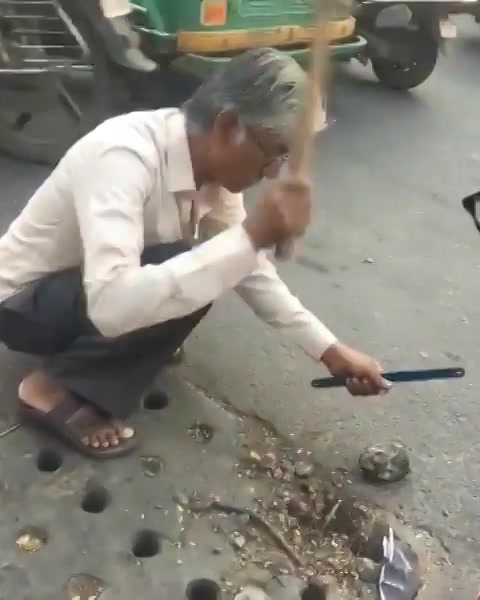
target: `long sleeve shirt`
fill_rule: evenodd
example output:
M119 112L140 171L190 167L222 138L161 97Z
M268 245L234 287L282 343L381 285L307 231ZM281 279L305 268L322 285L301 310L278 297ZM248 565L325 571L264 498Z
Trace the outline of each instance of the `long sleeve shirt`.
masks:
M0 302L42 275L74 266L81 267L89 317L103 335L112 337L186 315L215 300L228 290L235 289L261 319L284 332L317 361L336 338L288 289L279 277L266 252L256 252L242 225L245 215L243 196L209 184L196 191L183 113L175 108L127 114L108 120L75 144L37 191L0 241ZM141 265L142 250L149 245L183 239L190 228L201 242L188 251L158 265Z

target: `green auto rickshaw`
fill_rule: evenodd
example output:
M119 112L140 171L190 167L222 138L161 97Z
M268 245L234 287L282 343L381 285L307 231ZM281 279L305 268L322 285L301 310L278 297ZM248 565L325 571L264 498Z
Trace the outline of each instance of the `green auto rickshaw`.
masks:
M119 64L110 50L115 44L115 32L110 28L97 0L0 0L0 151L19 158L53 165L74 141L106 117L127 110L158 107L177 104L187 97L195 81L237 53L253 47L272 46L290 54L303 64L308 63L309 47L315 25L310 0L156 0L136 0L131 5L132 25L143 53L160 66L154 73L138 73ZM355 21L345 0L323 0L329 3L327 29L332 59L348 60L361 52L367 42L355 34Z

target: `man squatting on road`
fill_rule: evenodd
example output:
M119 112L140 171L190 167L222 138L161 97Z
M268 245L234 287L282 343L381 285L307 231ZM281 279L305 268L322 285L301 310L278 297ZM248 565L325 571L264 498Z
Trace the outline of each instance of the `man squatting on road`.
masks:
M254 210L246 216L241 192L266 177L275 178L288 154L298 110L303 101L307 77L294 60L272 49L259 49L236 57L222 70L215 72L180 109L167 109L131 113L108 120L73 145L0 240L0 339L12 350L44 357L44 366L26 377L19 386L19 412L25 420L44 428L82 452L102 459L131 452L137 442L137 434L124 420L137 409L161 368L174 354L219 296L233 287L260 318L295 341L316 361L322 361L332 374L345 377L350 394L363 396L379 394L389 389L375 360L342 344L284 285L266 254L277 244L303 234L310 219L310 185L277 181L258 197Z

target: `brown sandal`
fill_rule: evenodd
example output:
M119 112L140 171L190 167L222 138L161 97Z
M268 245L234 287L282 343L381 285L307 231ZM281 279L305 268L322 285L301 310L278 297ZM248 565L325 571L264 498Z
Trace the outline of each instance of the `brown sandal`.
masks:
M95 448L82 442L82 438L100 427L102 417L98 416L94 417L90 414L81 415L72 422L68 422L86 405L67 394L64 399L54 408L47 412L31 407L19 398L18 413L21 420L45 431L56 437L79 452L91 458L102 460L123 456L132 452L137 446L136 436L130 439L121 439L119 446L105 448L103 447ZM106 417L104 423L108 423Z
M174 366L179 365L183 363L185 358L185 351L183 347L184 346L180 346L173 354L167 362L168 367L169 366Z

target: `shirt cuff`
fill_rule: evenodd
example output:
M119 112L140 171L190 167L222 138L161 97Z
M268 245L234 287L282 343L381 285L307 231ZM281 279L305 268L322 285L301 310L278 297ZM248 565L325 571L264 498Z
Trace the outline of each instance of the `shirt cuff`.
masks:
M337 338L322 322L315 318L308 328L302 328L301 332L299 332L297 341L304 351L312 358L319 362L327 349L338 342Z

